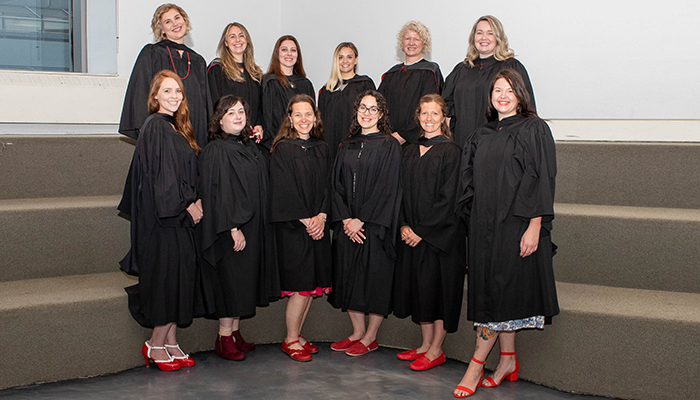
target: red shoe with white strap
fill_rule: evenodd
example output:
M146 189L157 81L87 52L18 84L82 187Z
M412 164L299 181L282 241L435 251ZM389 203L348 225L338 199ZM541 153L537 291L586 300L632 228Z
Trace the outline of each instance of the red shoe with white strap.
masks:
M151 350L155 349L158 350L163 350L167 351L165 347L155 346L151 346L147 340L142 347L142 354L144 357L147 367L151 366L150 365L150 361L154 361L160 370L165 371L172 371L179 370L181 367L179 363L174 360L172 356L169 356L170 358L166 360L156 360L151 357Z
M184 353L179 346L179 344L173 345L171 345L165 344L166 349L169 348L177 348L182 355L183 353L183 356L173 356L171 353L171 356L175 361L179 363L181 367L192 367L195 365L195 361L187 354Z
M304 349L293 349L289 348L289 346L300 343L298 339L287 344L286 339L281 343L281 349L290 356L293 360L303 362L312 361L312 356Z

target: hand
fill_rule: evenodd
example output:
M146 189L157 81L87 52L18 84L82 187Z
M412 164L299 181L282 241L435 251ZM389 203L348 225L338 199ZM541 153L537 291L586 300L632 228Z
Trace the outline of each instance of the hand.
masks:
M423 239L415 233L409 225L405 225L401 227L401 238L405 243L411 247L416 247Z
M234 242L234 246L233 247L234 251L239 252L243 250L245 248L246 244L245 237L241 230L237 229L238 230L231 230L231 235Z
M263 137L263 129L261 125L257 125L253 127L253 133L251 137L252 138L254 139L255 143L260 143Z
M399 143L399 144L403 145L406 141L398 132L394 132L391 134Z
M541 224L541 217L537 217L531 219L528 229L526 230L521 239L520 246L520 256L524 258L530 255L536 251L538 247Z
M324 236L324 232L325 222L321 217L322 216L319 215L312 217L298 220L305 225L307 233L314 240L320 240Z
M201 208L201 200L197 200L197 201L192 203L188 206L186 210L190 215L194 222L196 224L200 222L203 216L203 212Z
M363 240L366 239L365 235L361 232L364 232L363 225L365 224L357 218L349 218L344 220L343 219L344 229L344 233L354 242L359 244L363 244Z

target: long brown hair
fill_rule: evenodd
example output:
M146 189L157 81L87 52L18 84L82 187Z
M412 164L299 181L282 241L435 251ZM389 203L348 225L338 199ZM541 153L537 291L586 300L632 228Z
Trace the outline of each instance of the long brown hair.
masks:
M245 37L247 44L243 56L243 61L245 68L256 83L261 81L263 73L260 67L255 63L254 50L252 40L248 31L243 25L237 22L232 22L226 26L221 36L216 52L221 61L222 67L227 77L232 80L238 82L244 82L245 80L233 56L230 52L226 45L229 30L234 26L238 27Z
M299 134L294 127L290 119L292 115L294 105L300 103L306 103L310 104L314 112L315 118L314 126L310 132L310 136L323 141L323 124L321 118L320 112L317 107L313 98L306 94L297 94L291 98L288 104L286 114L280 129L274 140L272 145L273 149L278 142L284 139L294 139L299 138Z
M185 36L188 35L192 28L188 14L180 7L174 4L170 3L166 3L158 7L154 13L151 23L151 27L156 41L167 39L166 35L162 31L161 19L163 14L175 8L185 21Z
M278 39L275 45L268 69L267 74L275 74L281 86L285 89L289 87L289 82L286 76L282 71L280 62L279 61L279 50L283 42L287 40L290 40L294 42L297 49L297 60L293 68L293 73L302 77L307 77L303 65L302 54L301 49L297 40L294 36L288 35L284 35Z
M420 123L420 116L422 105L433 102L439 105L443 115L443 119L440 127L442 135L446 137L451 140L453 140L453 136L447 123L447 106L445 101L441 95L437 94L427 94L422 97L419 101L414 117L415 121L420 128L421 126L421 132L419 138L425 137L425 132L422 127Z
M221 97L217 102L215 106L214 111L208 123L208 137L210 141L217 140L223 140L229 135L222 130L220 121L230 108L240 102L244 108L246 119L246 123L244 128L240 134L240 140L244 143L248 142L249 138L253 133L250 124L250 113L248 103L241 97L229 94Z
M183 96L182 102L174 114L175 124L175 130L183 135L193 149L198 155L201 149L198 145L195 139L192 126L190 120L190 112L184 86L181 79L175 72L168 70L161 70L155 74L151 82L148 100L148 110L150 115L159 111L160 105L156 99L158 93L162 83L167 78L173 78L177 83Z
M350 127L350 132L347 138L349 138L361 134L362 128L357 119L359 107L363 98L367 96L371 96L375 98L378 110L381 115L377 124L378 131L388 136L391 136L392 132L389 116L389 112L388 105L384 96L379 92L375 90L366 90L356 96L353 108L353 116Z
M495 75L491 81L489 91L489 103L487 113L487 118L490 120L498 119L498 112L493 105L492 101L494 88L496 81L502 78L508 82L518 101L516 112L519 114L526 116L537 116L536 111L530 107L530 96L527 90L523 79L519 73L513 69L509 68L500 71Z

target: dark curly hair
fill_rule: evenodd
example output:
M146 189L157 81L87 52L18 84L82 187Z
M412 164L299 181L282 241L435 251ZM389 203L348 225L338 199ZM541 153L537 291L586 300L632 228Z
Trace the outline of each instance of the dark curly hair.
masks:
M493 98L493 92L496 81L502 78L506 80L512 89L518 101L516 112L524 116L537 116L536 111L530 107L530 97L523 79L519 73L513 69L508 68L500 71L495 75L491 81L489 91L489 102L487 112L487 118L490 120L497 120L499 116L492 102Z
M366 90L356 96L353 108L353 118L351 122L349 135L347 137L348 139L361 133L362 129L357 119L359 107L363 98L370 95L376 99L377 105L379 111L380 117L377 125L378 131L388 136L391 136L392 130L389 118L389 112L387 103L385 97L379 92L375 90Z
M223 140L229 135L221 129L220 121L229 109L240 102L244 108L246 116L246 126L240 134L242 143L246 143L249 139L249 138L253 133L250 123L250 118L249 105L243 98L232 95L225 95L217 101L214 112L209 121L208 128L208 135L209 141L217 140Z

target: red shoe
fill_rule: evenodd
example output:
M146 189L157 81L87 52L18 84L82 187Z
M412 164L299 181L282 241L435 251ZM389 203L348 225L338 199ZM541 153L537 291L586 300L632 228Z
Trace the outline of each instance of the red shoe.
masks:
M331 350L336 351L345 351L351 347L355 344L359 342L359 340L352 340L348 338L347 338L340 341L332 343L330 347L331 347Z
M240 361L246 358L246 354L239 350L234 341L233 336L224 336L218 335L215 344L215 351L218 356L231 360L236 361Z
M304 349L290 349L289 346L300 342L298 340L288 343L287 343L285 338L281 345L281 349L290 356L293 360L303 362L311 361L312 357L310 353Z
M152 346L151 347L147 340L142 347L142 353L144 357L147 367L151 366L150 365L150 361L154 361L161 371L173 371L178 370L181 368L180 364L173 359L171 355L168 360L156 360L151 357L151 349L163 350L167 351L165 347L158 347Z
M175 361L179 363L181 367L192 367L195 365L195 361L187 354L186 354L180 349L179 344L173 345L171 345L165 344L166 349L169 348L176 348L185 356L173 356L171 353L171 356Z
M430 369L434 367L445 363L446 359L443 352L438 357L431 361L429 359L425 354L410 364L410 369L417 371L422 371Z
M519 363L517 359L516 352L501 352L500 355L511 355L516 356L515 360L516 362L516 366L514 371L510 373L503 376L499 382L495 382L492 376L488 376L485 380L490 386L481 385L486 388L491 388L499 386L503 382L504 378L512 382L518 380L519 367Z
M470 396L474 394L476 389L480 386L481 386L481 382L483 377L484 372L482 368L481 374L476 386L473 390L464 386L462 386L458 385L455 389L456 390L460 390L468 393L465 395L460 395L453 393L453 396L457 398L465 398ZM483 365L485 361L481 361L477 360L474 358L472 358L472 361Z
M319 350L317 346L307 340L306 341L302 346L307 352L311 354L315 354L318 353ZM303 335L299 335L300 340L301 339Z
M410 350L402 352L397 354L397 358L404 361L413 361L418 359L425 354L425 352L419 353L417 353L416 349L412 349L414 350Z
M346 350L346 354L350 356L359 356L364 355L368 353L377 349L378 345L376 339L367 346L365 346L362 342L358 341Z
M256 345L253 343L246 342L242 337L240 331L241 330L237 330L232 332L232 336L236 339L235 340L236 345L240 351L251 351L255 349Z

